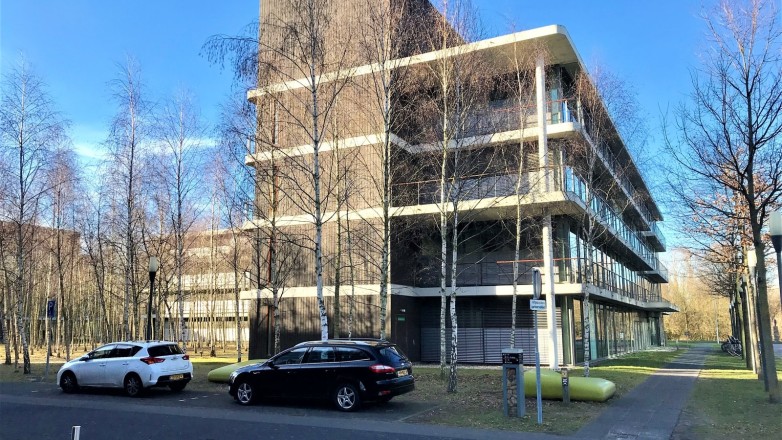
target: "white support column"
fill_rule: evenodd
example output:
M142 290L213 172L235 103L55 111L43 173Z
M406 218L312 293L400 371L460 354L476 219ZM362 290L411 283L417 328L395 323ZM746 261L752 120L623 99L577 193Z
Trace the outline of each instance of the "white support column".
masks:
M547 123L546 113L547 115L546 94L545 61L541 54L536 61L536 98L537 114L538 138L539 172L538 192L547 192L550 190L549 185L547 135L546 129Z
M542 231L543 265L543 292L547 301L547 320L549 364L551 369L559 370L559 360L557 339L556 310L554 286L553 244L552 233L551 216L547 215L543 218ZM539 167L540 167L538 187L540 192L547 192L551 190L550 184L547 141L547 110L545 67L545 59L541 54L536 61L536 101L537 107Z
M547 317L548 343L549 364L551 369L555 370L559 370L559 362L556 315L555 292L554 284L555 282L553 258L553 247L552 232L551 215L547 215L543 218L542 231L543 263L544 265L542 289L546 299Z

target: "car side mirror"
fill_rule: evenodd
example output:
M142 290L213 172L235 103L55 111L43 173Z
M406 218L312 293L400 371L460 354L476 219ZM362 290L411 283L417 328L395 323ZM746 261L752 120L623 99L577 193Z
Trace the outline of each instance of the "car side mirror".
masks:
M273 360L269 360L267 363L267 366L271 367L269 368L277 369L280 367L276 365Z
M91 358L90 357L86 355L82 357L78 360L83 361L87 361Z

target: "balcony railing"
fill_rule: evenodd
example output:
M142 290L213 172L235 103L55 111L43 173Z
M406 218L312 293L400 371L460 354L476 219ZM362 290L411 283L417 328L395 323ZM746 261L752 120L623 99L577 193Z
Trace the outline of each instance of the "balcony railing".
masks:
M619 237L650 266L655 267L659 265L655 253L641 238L639 233L628 226L610 204L594 192L590 196L586 182L569 167L564 167L564 173L554 178L554 189L570 192L575 195L591 208L592 212L600 218L604 224L612 228ZM496 197L515 196L517 173L508 174L485 174L466 176L464 178L446 182L447 201L451 202ZM422 181L396 184L393 188L393 206L436 204L441 202L440 180ZM526 194L537 191L535 183L539 175L537 170L522 173L519 194ZM555 166L556 171L561 169Z
M596 145L596 151L606 165L612 172L616 180L624 190L627 196L640 212L641 216L645 219L647 223L653 223L653 218L651 213L645 204L636 200L638 194L641 194L627 177L624 171L628 166L627 161L620 161L612 151L608 147L605 142L601 142Z
M651 233L655 235L664 248L667 248L666 239L665 237L659 228L657 222L651 222L650 227L650 229Z
M600 217L606 225L610 226L617 234L621 238L639 255L652 267L654 263L657 259L654 251L647 246L639 236L639 233L630 228L606 201L599 195L593 192L589 194L588 187L582 178L575 173L571 168L566 166L564 176L564 190L570 192L580 198L584 203L589 205L593 213Z
M630 299L646 302L661 301L659 289L645 287L618 273L600 263L593 262L592 267L590 284ZM512 261L489 262L457 264L457 286L482 286L511 285L513 281L513 266ZM586 258L556 258L554 262L554 278L556 284L563 284L584 283L587 264ZM532 285L532 269L543 265L543 260L521 260L518 264L517 284L522 285Z
M535 104L521 106L515 99L493 101L485 108L473 111L469 114L449 120L449 127L461 129L457 132L451 134L460 138L492 134L499 132L538 127L537 109ZM576 99L561 99L548 101L545 115L547 124L555 124L569 122L578 122L576 115ZM440 116L434 115L426 121L426 126L433 127L442 127L442 121Z
M460 179L446 181L447 202L455 201L474 200L485 198L510 196L516 193L517 174L513 173L498 174L494 173L468 175ZM393 186L393 202L395 206L401 206L435 204L441 202L440 179L423 181L399 183ZM535 183L538 175L536 171L522 172L519 194L526 194L534 190Z

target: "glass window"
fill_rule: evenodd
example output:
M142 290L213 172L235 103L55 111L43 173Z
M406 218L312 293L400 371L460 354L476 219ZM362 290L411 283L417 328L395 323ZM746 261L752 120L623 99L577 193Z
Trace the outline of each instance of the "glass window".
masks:
M111 357L112 350L114 349L115 345L108 345L99 348L89 354L90 359L100 359L107 358Z
M152 346L148 348L149 355L155 357L171 355L183 354L182 349L176 344L168 344L162 345Z
M338 361L342 362L349 361L366 360L370 360L373 358L366 352L358 348L348 347L337 347L337 357Z
M133 348L132 346L124 345L118 345L113 350L111 354L111 358L117 358L128 357L132 356L132 352Z
M335 362L335 355L333 347L312 347L305 357L304 363L314 363Z
M283 353L274 358L273 359L275 365L282 365L299 364L304 356L308 349L307 347L300 347Z
M406 356L394 346L389 346L379 350L381 355L393 366L397 366L408 360L407 359Z

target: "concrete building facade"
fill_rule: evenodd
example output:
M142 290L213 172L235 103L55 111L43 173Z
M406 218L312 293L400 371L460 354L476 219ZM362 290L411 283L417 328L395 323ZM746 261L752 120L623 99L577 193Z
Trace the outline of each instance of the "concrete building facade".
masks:
M387 285L386 334L415 361L436 362L440 357L440 329L443 292L455 301L459 362L499 364L501 349L509 346L515 320L515 345L532 354L537 340L543 362L553 366L575 364L664 343L663 315L676 309L661 298L660 284L667 282L667 273L658 256L666 246L658 227L663 217L617 128L600 100L565 28L550 26L472 42L462 23L450 21L425 0L375 2L348 0L342 2L262 0L258 87L247 94L258 110L257 133L245 164L255 168L257 179L255 208L245 228L256 233L258 268L267 268L243 298L251 300L250 357L272 355L273 285L279 298L282 348L321 335L316 293L317 266L313 250L316 224L321 224L322 282L333 337L336 304L340 304L339 336L376 337L380 334L381 284ZM538 313L538 330L530 306L532 268L541 270L546 310ZM389 43L381 55L372 51L378 41ZM388 280L382 280L381 265L388 264ZM384 224L389 229L390 241L383 241ZM514 296L517 303L515 318L510 311ZM388 246L387 264L381 250Z

